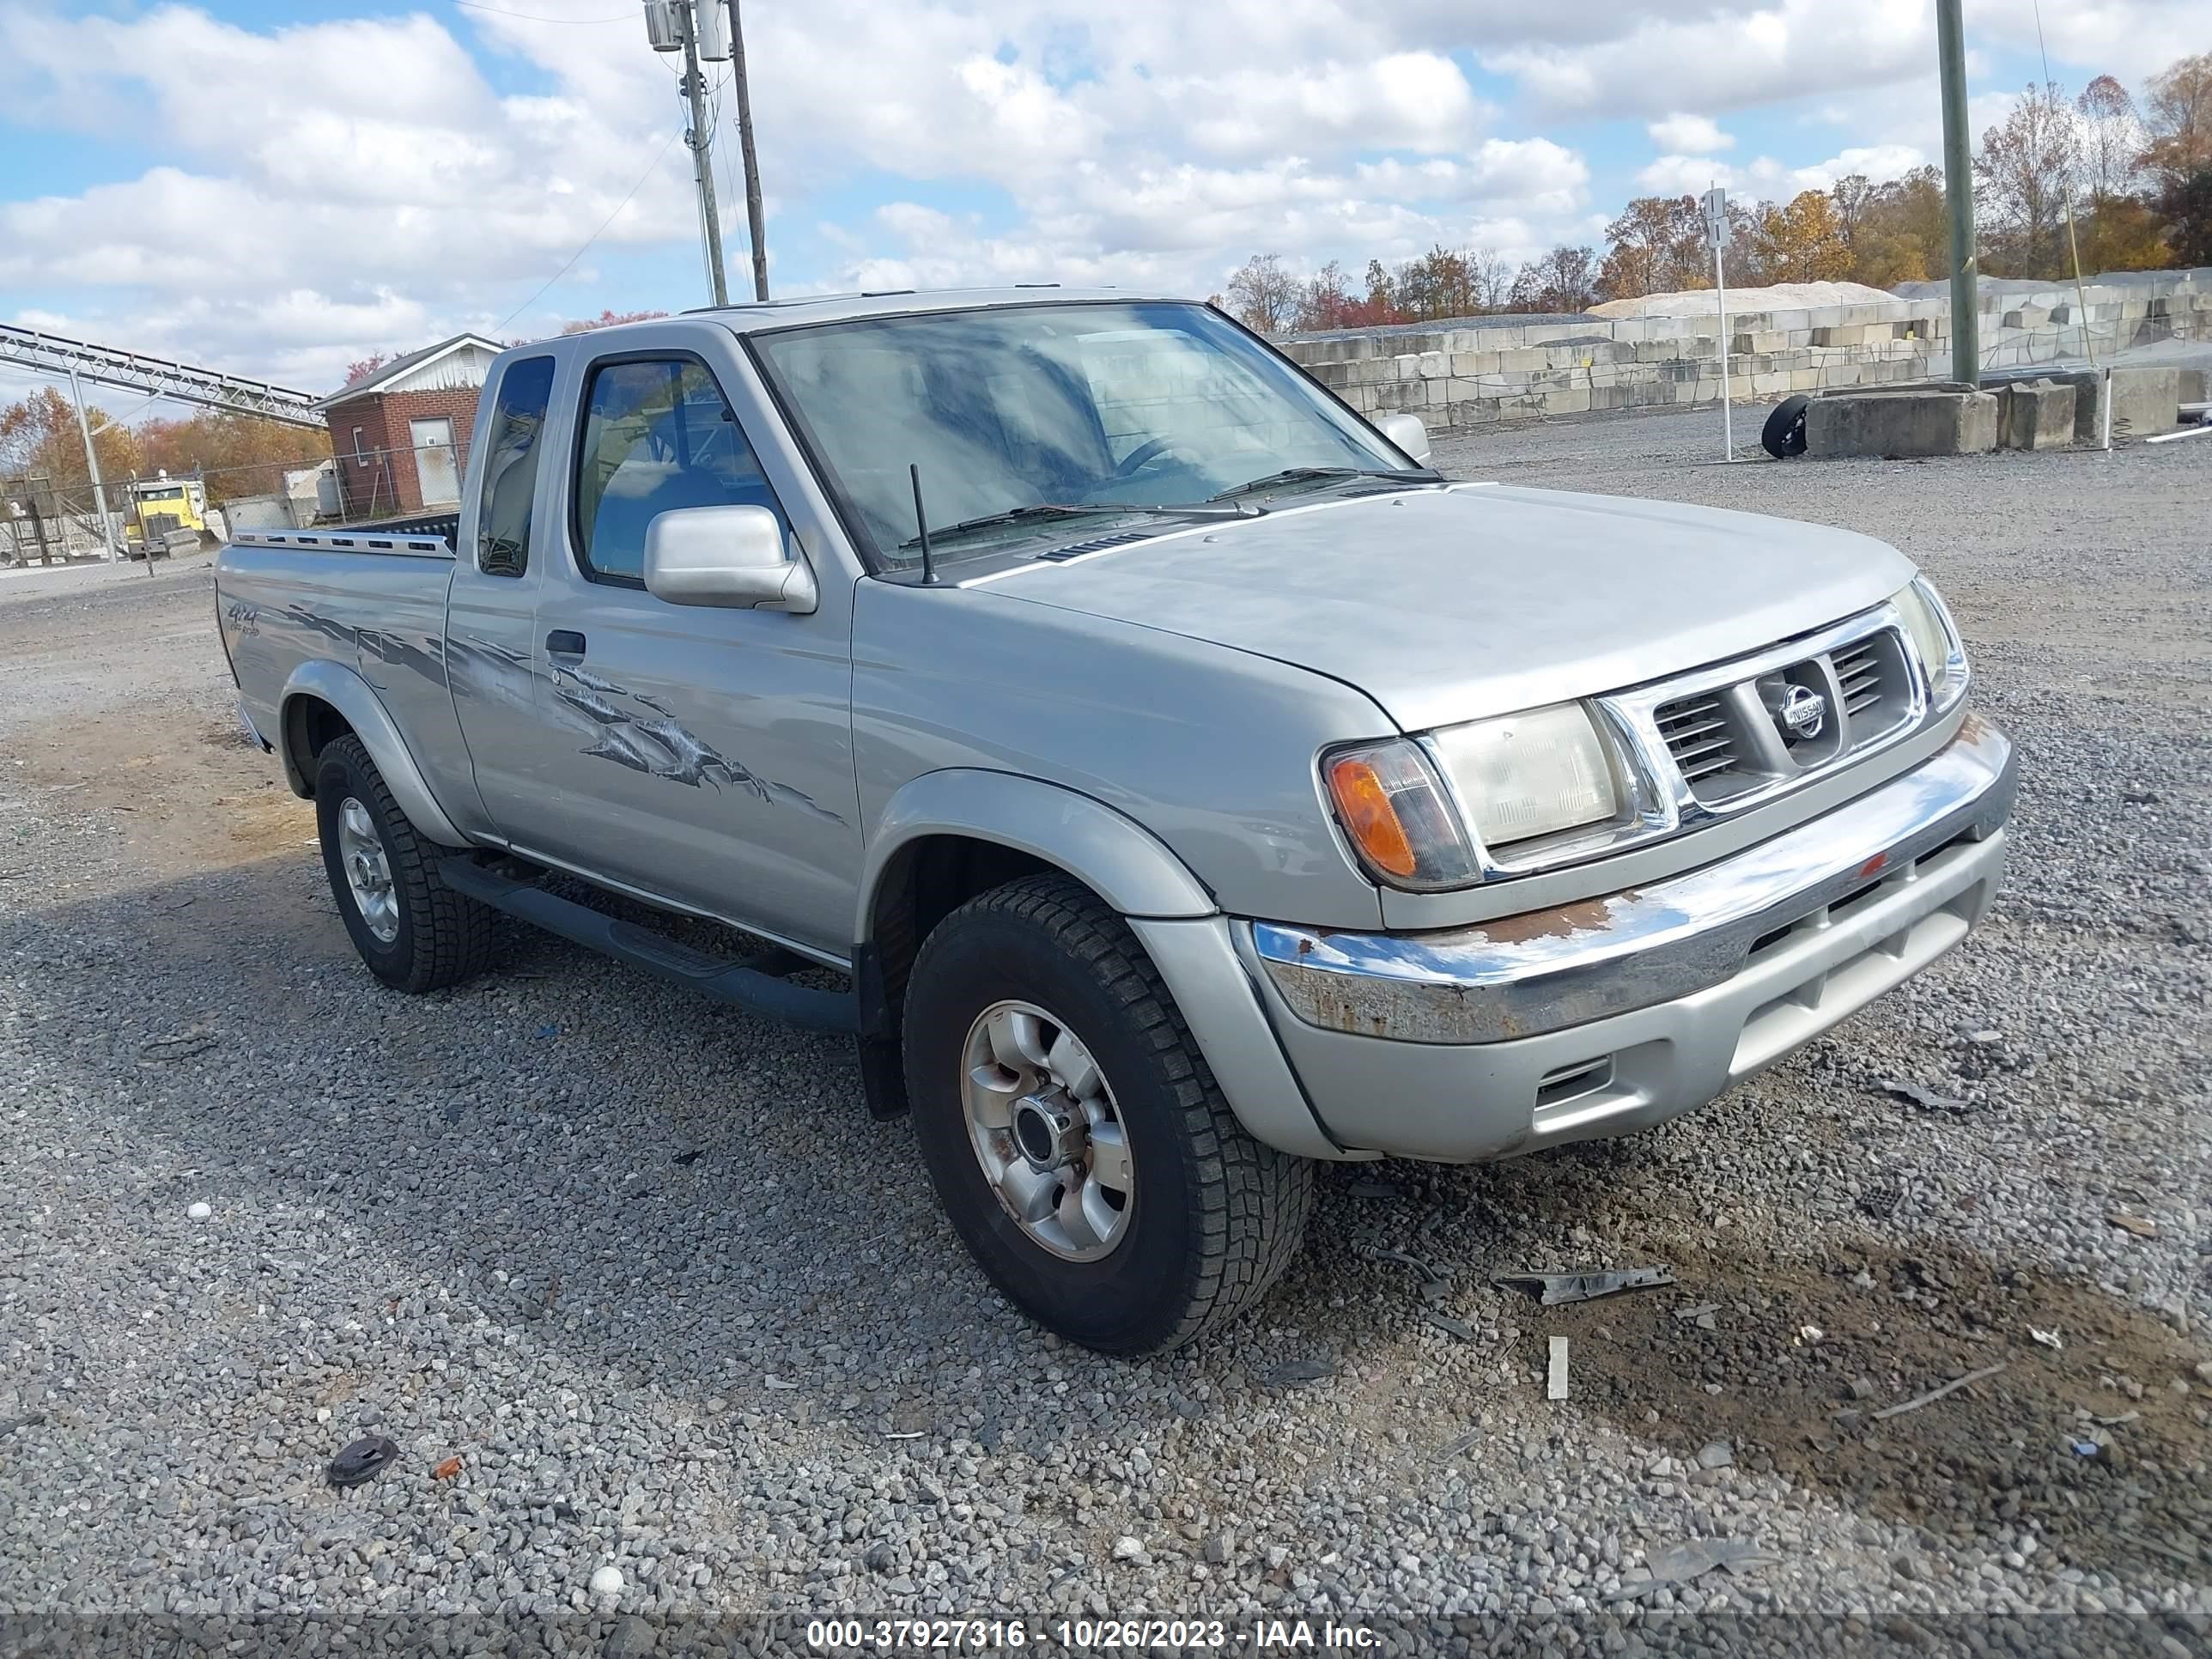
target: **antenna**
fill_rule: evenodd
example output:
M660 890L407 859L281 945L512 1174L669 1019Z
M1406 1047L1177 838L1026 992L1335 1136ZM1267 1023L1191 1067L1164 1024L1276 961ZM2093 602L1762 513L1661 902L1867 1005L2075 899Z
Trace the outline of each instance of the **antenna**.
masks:
M909 470L915 502L919 539L921 556L922 585L936 585L932 549L917 464L910 464Z

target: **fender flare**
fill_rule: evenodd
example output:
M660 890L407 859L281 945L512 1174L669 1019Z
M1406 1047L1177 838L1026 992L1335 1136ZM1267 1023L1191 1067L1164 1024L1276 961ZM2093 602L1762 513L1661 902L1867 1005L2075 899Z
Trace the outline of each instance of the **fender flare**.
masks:
M1287 1153L1327 1158L1352 1157L1328 1137L1275 1038L1255 986L1231 948L1230 926L1212 896L1180 858L1144 827L1115 809L1077 791L1020 775L976 769L951 769L916 777L893 794L868 842L855 924L856 959L866 964L874 954L872 920L882 882L902 848L927 836L954 835L998 843L1033 855L1081 880L1126 920L1158 969L1232 1110L1254 1137Z
M301 769L302 758L293 751L289 710L295 697L312 696L335 708L368 750L398 807L417 830L428 840L453 848L471 845L438 803L395 722L370 685L356 671L324 658L301 663L290 675L278 700L280 750L290 785L302 798L312 794L312 780Z
M1218 912L1213 898L1176 854L1134 820L1090 796L1033 778L979 769L947 769L915 777L893 793L870 837L862 873L854 937L861 945L871 942L876 900L885 874L903 848L926 836L952 835L1006 845L1057 866L1082 881L1124 916L1197 918Z

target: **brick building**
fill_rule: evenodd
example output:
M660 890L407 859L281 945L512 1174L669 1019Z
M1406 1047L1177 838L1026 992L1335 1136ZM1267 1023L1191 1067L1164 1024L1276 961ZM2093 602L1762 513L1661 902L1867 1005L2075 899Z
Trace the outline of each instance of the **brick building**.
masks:
M496 341L465 333L401 357L316 404L330 431L345 516L356 519L398 517L458 506L470 433L491 361L503 349Z

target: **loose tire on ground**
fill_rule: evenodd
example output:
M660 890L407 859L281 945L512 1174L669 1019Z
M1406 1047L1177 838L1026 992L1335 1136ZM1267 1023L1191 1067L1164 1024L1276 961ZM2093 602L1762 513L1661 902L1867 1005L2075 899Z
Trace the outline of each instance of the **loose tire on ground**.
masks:
M1784 459L1802 454L1808 447L1804 417L1812 398L1801 395L1787 398L1769 415L1762 433L1762 447L1774 458Z
M1151 961L1120 917L1082 885L1060 876L1033 876L982 894L945 918L924 941L909 979L903 1019L905 1072L921 1151L945 1210L978 1264L1012 1300L1055 1333L1103 1352L1134 1353L1175 1348L1259 1300L1295 1255L1316 1190L1311 1164L1259 1144L1237 1122ZM1109 1088L1133 1170L1127 1224L1103 1258L1073 1261L1039 1245L1000 1200L972 1138L965 1094L969 1036L989 1010L1006 1002L1048 1009L1088 1051Z
M335 903L355 945L368 968L385 983L415 994L455 985L481 973L489 963L494 913L487 907L445 886L436 875L435 861L444 850L422 839L395 803L373 760L357 738L349 735L328 744L317 759L315 800L324 860ZM347 804L363 809L388 875L391 908L378 913L391 937L384 939L364 915L345 861Z

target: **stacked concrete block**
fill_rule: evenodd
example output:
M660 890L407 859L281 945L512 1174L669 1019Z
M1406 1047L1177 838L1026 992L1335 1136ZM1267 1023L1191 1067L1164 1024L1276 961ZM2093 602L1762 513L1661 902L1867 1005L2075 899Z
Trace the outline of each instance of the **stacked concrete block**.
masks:
M2070 385L2046 379L2008 385L1999 392L1998 447L2034 451L2067 447L2075 441L2076 389Z
M1815 399L1807 409L1806 436L1808 454L1826 458L1865 457L1914 459L1987 452L1997 447L1999 398L1988 392L1931 391L1896 393L1861 393Z
M1718 397L1719 318L1709 314L1503 325L1475 319L1399 332L1348 332L1292 340L1285 349L1362 414L1409 409L1438 428L1597 410L1709 403ZM1734 392L1748 398L1943 379L1949 374L1948 301L1935 296L1876 304L1732 312L1728 326ZM1983 298L1980 335L1992 368L2027 367L2147 339L2212 339L2212 272L2162 274L2152 283L2094 284L2078 297L2069 285ZM2076 391L2076 440L2101 416L2094 396Z
M2136 439L2173 430L2179 425L2178 409L2182 400L2180 369L2133 368L2112 369L2110 380L2112 423L2115 433Z

